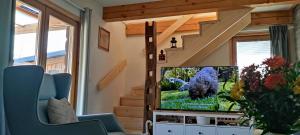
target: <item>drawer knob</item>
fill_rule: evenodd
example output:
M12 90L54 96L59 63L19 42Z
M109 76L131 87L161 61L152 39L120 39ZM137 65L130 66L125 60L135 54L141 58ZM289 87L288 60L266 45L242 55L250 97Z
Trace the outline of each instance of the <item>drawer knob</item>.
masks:
M197 133L200 135L203 135L203 133L201 132Z
M168 129L168 133L171 133L173 131L169 130Z

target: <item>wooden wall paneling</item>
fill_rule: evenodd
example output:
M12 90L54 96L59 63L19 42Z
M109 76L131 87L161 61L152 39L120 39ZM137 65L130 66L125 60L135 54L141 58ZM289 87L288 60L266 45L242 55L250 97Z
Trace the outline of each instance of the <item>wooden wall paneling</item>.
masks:
M251 25L269 25L286 24L292 24L293 22L293 11L291 10L284 10L282 11L274 11L266 12L256 13L252 13L252 21Z

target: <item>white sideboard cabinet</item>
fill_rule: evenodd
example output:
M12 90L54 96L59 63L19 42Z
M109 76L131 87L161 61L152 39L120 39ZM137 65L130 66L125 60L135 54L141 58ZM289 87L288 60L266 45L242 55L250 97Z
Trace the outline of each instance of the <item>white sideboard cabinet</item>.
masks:
M250 126L240 126L238 122L242 115L243 114L237 113L228 113L206 112L196 112L174 111L169 111L155 110L153 116L153 131L154 135L253 135L253 128ZM249 125L252 123L250 121Z

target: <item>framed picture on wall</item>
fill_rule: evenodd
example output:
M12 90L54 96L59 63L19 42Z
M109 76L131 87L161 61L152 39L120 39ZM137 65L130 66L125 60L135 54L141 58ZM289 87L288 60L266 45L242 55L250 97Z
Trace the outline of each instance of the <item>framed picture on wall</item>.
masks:
M105 51L109 52L110 38L110 32L107 30L101 27L99 27L98 40L98 48L101 49L105 50Z

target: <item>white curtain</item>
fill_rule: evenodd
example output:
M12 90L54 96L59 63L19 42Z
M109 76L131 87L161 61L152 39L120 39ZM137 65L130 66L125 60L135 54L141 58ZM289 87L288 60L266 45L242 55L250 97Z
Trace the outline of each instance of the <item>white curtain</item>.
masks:
M87 88L87 84L89 64L88 51L89 51L90 35L91 15L92 10L88 8L84 8L84 11L81 12L81 29L80 42L81 40L80 46L79 70L78 77L79 75L78 85L77 104L77 115L82 115L86 113L86 106Z
M3 71L12 61L13 46L14 36L14 28L15 4L15 0L0 0L0 135L5 135L6 130L4 129L8 128L5 125L5 118L3 100Z

